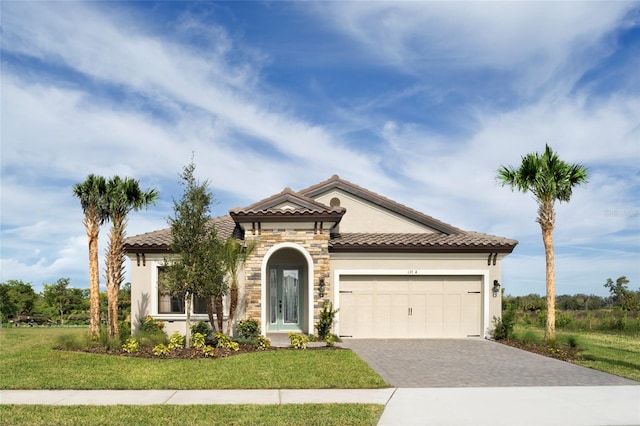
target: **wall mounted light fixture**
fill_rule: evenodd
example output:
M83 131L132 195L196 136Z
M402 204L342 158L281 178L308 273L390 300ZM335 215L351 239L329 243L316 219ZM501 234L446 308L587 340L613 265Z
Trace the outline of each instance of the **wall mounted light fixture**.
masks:
M501 286L497 279L493 281L493 286L492 291L493 293L493 297L497 297L497 296L500 291Z
M325 293L325 282L324 278L321 278L319 281L319 287L318 294L320 298L324 297Z

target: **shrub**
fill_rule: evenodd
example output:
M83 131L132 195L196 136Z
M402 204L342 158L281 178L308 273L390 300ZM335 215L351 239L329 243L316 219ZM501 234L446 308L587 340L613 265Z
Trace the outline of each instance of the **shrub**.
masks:
M324 341L330 334L334 319L336 314L339 310L333 310L333 306L331 302L325 301L323 304L318 323L316 327L319 339Z
M258 337L260 334L260 325L258 321L254 319L250 318L245 318L247 319L240 320L238 324L237 329L239 336L246 339L252 339Z
M160 334L156 333L137 332L133 335L138 341L141 347L153 347L159 344L168 344L168 338L165 332Z
M57 339L57 347L67 350L75 350L87 348L88 344L86 337L84 337L68 334L62 334Z
M167 345L163 344L157 344L152 350L153 354L160 357L165 357L170 351L169 347Z
M573 319L572 315L569 313L565 312L561 312L556 317L555 323L556 327L563 328L568 326L572 323Z
M138 331L146 333L155 334L155 333L160 334L166 334L164 330L164 323L160 321L157 321L148 315L142 319L138 328Z
M508 339L512 337L516 319L516 312L514 304L508 304L507 310L503 313L502 318L494 317L495 327L493 331L493 336L495 340Z
M306 349L308 342L309 344L309 340L308 336L302 334L298 334L291 332L288 333L290 344L294 349L299 349L303 350Z
M232 341L230 337L222 333L216 333L214 336L214 345L216 348L220 348L229 350L234 351L239 351L239 343Z
M570 335L568 336L567 337L567 346L569 346L571 348L578 348L579 346L579 341L576 335Z
M213 357L215 354L215 350L212 346L208 345L204 345L202 348L202 351L205 357Z
M169 343L168 348L171 350L184 348L184 337L181 335L176 331L172 335L169 341Z
M195 332L192 337L191 344L193 348L204 348L205 344L205 337L206 336L201 333Z
M191 332L192 336L193 336L198 333L204 336L205 339L210 334L212 330L208 323L203 321L199 321L191 327Z
M254 346L256 350L265 350L269 348L270 348L271 344L270 340L264 336L260 335L256 337L256 340Z
M128 321L120 321L119 324L119 336L121 341L126 341L130 336L131 338L131 323Z
M332 334L328 334L324 339L324 341L328 347L333 347L338 339L336 335Z
M122 349L124 352L131 353L137 353L139 350L139 345L138 341L134 338L128 338L124 344L122 345Z
M519 339L522 343L527 344L538 343L539 339L535 332L531 330L527 330L521 338Z

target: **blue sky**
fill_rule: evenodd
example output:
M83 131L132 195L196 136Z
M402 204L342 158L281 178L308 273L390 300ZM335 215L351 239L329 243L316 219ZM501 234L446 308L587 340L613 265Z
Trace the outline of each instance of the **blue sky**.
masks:
M1 2L1 248L0 281L15 279L31 282L36 290L65 276L74 287L88 287L87 244L80 205L70 188L90 174L131 176L162 193L158 205L130 216L128 236L167 227L173 199L181 197L178 174L194 153L199 178L208 179L218 202L213 211L218 216L288 188L301 189L336 175L458 227L518 239L520 244L504 263L503 284L509 294L544 293L544 255L533 198L501 187L494 178L499 165L518 165L523 154L542 151L546 142L567 162L581 162L590 169L589 185L577 189L570 203L557 205L556 272L558 294L592 293L606 296L605 279L627 275L634 289L640 287L640 2L633 2L170 2ZM106 226L101 233L101 256L107 240Z

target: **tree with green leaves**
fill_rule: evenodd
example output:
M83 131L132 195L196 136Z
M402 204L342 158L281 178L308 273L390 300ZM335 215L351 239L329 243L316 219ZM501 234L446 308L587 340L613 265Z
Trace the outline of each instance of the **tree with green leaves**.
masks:
M629 280L624 276L620 276L615 283L609 277L604 285L610 292L612 301L614 306L626 311L636 310L640 310L640 291L636 292L628 288Z
M99 295L100 291L99 274L98 242L100 226L108 219L108 210L105 201L105 196L107 187L105 178L91 173L84 182L74 185L73 190L73 194L79 198L84 215L84 224L87 235L89 248L89 279L90 301L90 314L89 337L93 339L98 338L100 333L100 316Z
M497 179L503 186L507 185L513 190L531 193L538 204L538 211L536 221L540 224L545 252L546 268L546 293L547 313L545 333L545 342L555 339L555 277L553 233L555 225L555 202L569 202L573 193L573 188L587 182L588 169L579 163L570 164L561 160L547 144L542 154L534 153L523 156L521 165L517 169L511 166L501 166L497 173Z
M0 313L2 316L1 321L11 318L15 318L24 315L29 315L36 303L38 296L33 289L31 283L25 283L19 280L9 280L0 284Z
M224 243L223 249L225 269L231 280L229 307L229 311L226 334L231 335L233 323L238 304L238 272L240 267L244 265L247 259L255 249L256 245L254 241L247 243L241 244L231 235Z
M82 306L83 290L69 287L70 282L70 278L60 278L55 284L44 284L43 298L46 304L56 309L62 324L64 324L65 314L69 314L73 310Z
M222 245L210 220L210 210L213 198L208 188L208 181L200 182L194 177L195 165L192 160L190 164L184 167L180 183L185 187L183 195L179 201L174 200L174 217L169 218L172 239L171 248L174 257L165 260L165 275L160 285L174 295L184 299L186 320L185 346L190 347L190 322L192 297L223 297L228 291L223 260ZM221 316L221 312L216 313Z
M130 212L140 210L155 202L158 196L158 191L154 189L142 191L138 181L132 178L122 178L115 175L106 182L105 204L111 225L106 256L106 277L108 301L108 336L113 337L119 336L118 309L119 291L125 277L125 258L124 241L126 234L127 217Z

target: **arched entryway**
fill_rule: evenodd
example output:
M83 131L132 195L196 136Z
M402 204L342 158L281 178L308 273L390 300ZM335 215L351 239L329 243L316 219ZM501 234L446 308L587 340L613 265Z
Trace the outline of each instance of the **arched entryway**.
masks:
M308 252L300 245L293 243L281 243L272 247L264 256L261 269L262 317L261 321L263 334L280 332L285 333L291 331L309 333L313 326L313 262Z

